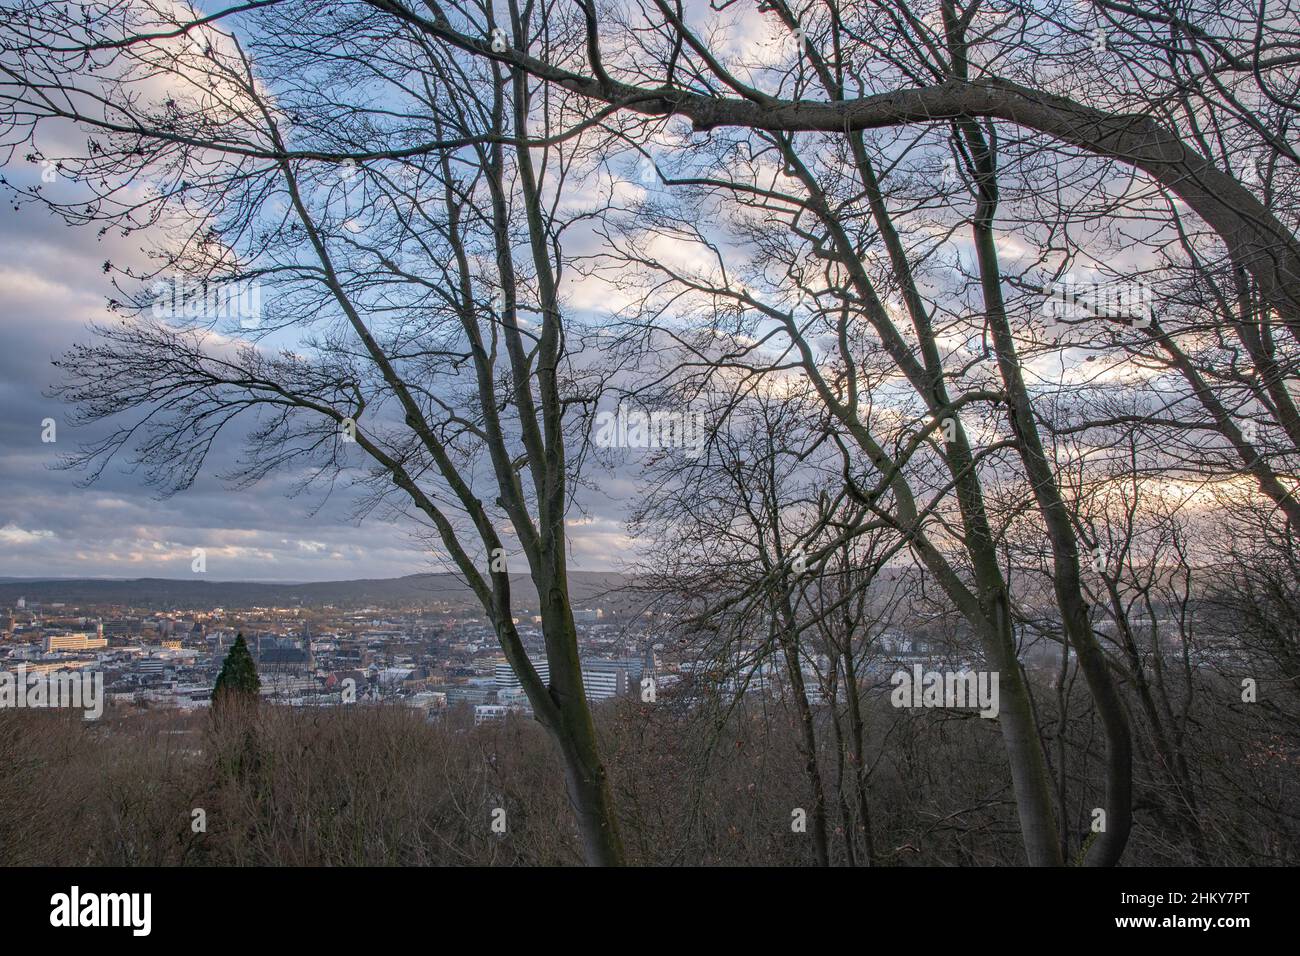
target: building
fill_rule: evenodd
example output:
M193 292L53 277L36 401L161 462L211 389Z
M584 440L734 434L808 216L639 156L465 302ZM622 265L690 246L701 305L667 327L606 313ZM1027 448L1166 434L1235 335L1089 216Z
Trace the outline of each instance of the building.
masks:
M405 677L401 679L400 683L403 690L410 693L420 692L428 689L433 679L433 673L426 667L418 667L409 671Z
M443 688L441 692L445 694L448 705L463 703L474 705L486 704L493 695L492 691L489 687L472 685L451 685Z
M499 692L505 690L522 690L521 682L508 661L500 661L495 664L494 671L495 684ZM533 663L543 683L549 682L549 665L545 660Z
M415 694L405 699L405 705L424 711L426 718L432 718L447 707L447 698L445 693L424 691Z
M87 632L76 632L61 634L46 634L43 646L45 653L51 653L59 651L80 651L104 648L107 644L107 639L98 635L92 635Z
M582 676L586 696L589 701L603 700L627 694L630 686L631 675L634 671L638 675L635 679L638 683L643 662L639 659L621 659L615 660L589 659L581 662ZM521 682L508 661L498 661L494 667L494 678L499 700L505 695L512 699L522 690ZM543 683L549 683L549 665L544 661L532 661Z
M589 701L604 700L626 695L629 688L628 670L616 661L590 661L583 664L582 675L586 696Z
M476 726L490 722L499 722L504 721L508 711L508 707L496 705L479 705L475 707L475 713L474 718Z
M504 689L497 692L497 703L506 707L525 711L530 709L530 704L524 691L520 687L511 689Z
M651 676L656 672L656 668L653 649L640 656L626 656L614 658L591 659L583 663L585 667L608 668L620 668L626 671L629 681L638 684L644 676Z
M290 674L305 674L314 670L314 658L309 643L305 646L291 640L259 635L255 639L256 657L259 673Z

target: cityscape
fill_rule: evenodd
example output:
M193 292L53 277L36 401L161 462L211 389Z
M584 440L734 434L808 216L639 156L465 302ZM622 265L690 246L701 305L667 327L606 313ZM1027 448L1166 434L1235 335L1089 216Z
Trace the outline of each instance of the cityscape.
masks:
M9 670L22 665L28 674L81 670L102 671L109 707L197 708L209 706L215 679L237 635L242 633L254 655L264 700L290 706L325 706L345 703L400 702L437 721L450 707L471 707L475 723L529 713L529 705L489 623L468 609L440 602L421 608L252 607L236 612L219 607L150 611L137 607L39 603L20 596L5 614L0 659ZM573 611L584 653L581 666L589 700L598 701L639 693L643 677L655 674L655 653L628 621L597 606ZM525 645L547 678L540 619L523 608L516 622ZM667 673L658 679L666 687L675 677Z
M503 652L493 625L465 599L431 599L405 606L374 606L180 607L161 609L149 582L121 581L115 587L140 593L140 604L16 598L0 618L0 669L36 676L78 672L100 676L110 717L141 709L197 710L211 706L215 681L237 637L244 636L260 678L260 698L270 704L299 707L387 703L411 707L433 722L458 709L475 724L533 715L528 696ZM574 609L583 685L590 704L627 698L657 703L661 695L689 706L707 696L782 695L789 674L765 654L762 639L752 639L736 648L737 660L754 662L729 666L699 658L699 644L673 638L673 615L648 610L628 592L606 590L588 605ZM950 665L970 671L972 661L950 646L891 627L878 635L878 652L864 663L863 673L878 682L902 668ZM522 605L513 621L543 685L550 680L541 617ZM804 661L801 674L808 699L821 705L820 680L831 662L823 656ZM1048 647L1042 642L1025 650L1028 662L1038 660ZM103 582L59 582L56 590L92 587ZM618 575L593 575L603 588L620 580ZM11 580L0 584L4 591L22 590L24 585ZM35 594L53 582L32 582Z

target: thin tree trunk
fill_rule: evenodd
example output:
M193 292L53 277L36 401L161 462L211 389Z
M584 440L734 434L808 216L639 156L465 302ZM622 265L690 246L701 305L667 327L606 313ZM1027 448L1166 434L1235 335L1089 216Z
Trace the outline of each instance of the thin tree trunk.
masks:
M817 755L817 742L813 712L808 700L801 667L798 638L793 633L793 609L788 607L788 600L783 600L782 610L783 625L778 628L778 639L784 653L799 726L801 752L804 758L804 769L812 795L811 826L815 857L819 866L829 866L829 843L826 816L826 798Z
M1001 297L996 247L992 230L991 212L982 209L975 219L975 242L987 314L1011 410L1011 422L1018 439L1017 446L1052 546L1054 566L1053 585L1066 636L1073 647L1102 722L1107 747L1106 828L1090 848L1086 861L1090 865L1115 865L1124 851L1131 824L1132 762L1130 730L1124 708L1101 647L1093 635L1079 569L1078 544L1066 506L1040 440ZM992 164L985 152L983 159L988 175L992 175Z
M843 656L843 666L845 677L845 692L847 696L851 747L851 759L854 770L853 782L863 834L867 865L874 866L877 862L871 818L867 772L864 749L864 723L862 715L851 641L848 641Z

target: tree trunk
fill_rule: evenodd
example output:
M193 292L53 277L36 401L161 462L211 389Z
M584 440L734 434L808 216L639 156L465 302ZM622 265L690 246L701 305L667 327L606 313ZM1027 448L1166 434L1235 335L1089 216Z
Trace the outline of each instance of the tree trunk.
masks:
M552 705L548 728L560 748L565 768L567 791L589 866L619 866L625 862L623 845L608 779L599 754L595 727L585 695L576 632L566 588L554 585L541 591L545 596L542 601L543 628L550 671L550 682L547 690Z

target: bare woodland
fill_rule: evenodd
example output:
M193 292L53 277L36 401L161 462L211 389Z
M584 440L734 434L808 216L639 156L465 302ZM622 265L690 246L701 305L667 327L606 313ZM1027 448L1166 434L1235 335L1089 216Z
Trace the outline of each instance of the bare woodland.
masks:
M91 862L754 864L1293 864L1297 861L1300 556L1296 549L1300 358L1300 10L1293 1L914 2L598 0L470 2L256 0L195 10L160 0L98 3L19 2L0 12L0 120L7 157L49 162L76 191L8 182L12 205L35 204L73 225L147 242L149 267L104 264L117 315L57 362L60 397L102 436L67 463L95 474L128 460L163 494L184 493L228 433L245 438L231 493L288 469L309 489L360 483L366 512L401 520L471 585L529 696L537 727L430 729L397 713L261 714L253 739L227 726L188 727L201 757L133 727L91 737L56 719L0 722L0 755L29 767L75 752L116 782L92 798L118 831L68 829L68 852ZM636 485L628 532L639 549L634 584L666 649L699 665L660 700L593 707L585 701L567 576L575 493L622 469ZM890 707L886 637L902 629L1000 675L999 717ZM704 446L634 455L597 447L592 422L612 402L705 415ZM258 282L266 307L253 329L157 317L152 284L176 276L215 287ZM1149 308L1118 313L1080 301L1064 319L1044 309L1052 289L1073 276L1149 289ZM551 679L544 685L516 633L507 563L536 584ZM188 785L229 811L210 840L187 843ZM496 841L482 822L492 799L520 809L509 841ZM0 835L23 800L14 791L0 805ZM767 694L743 693L752 675L772 676ZM791 809L807 812L807 832L791 833Z

